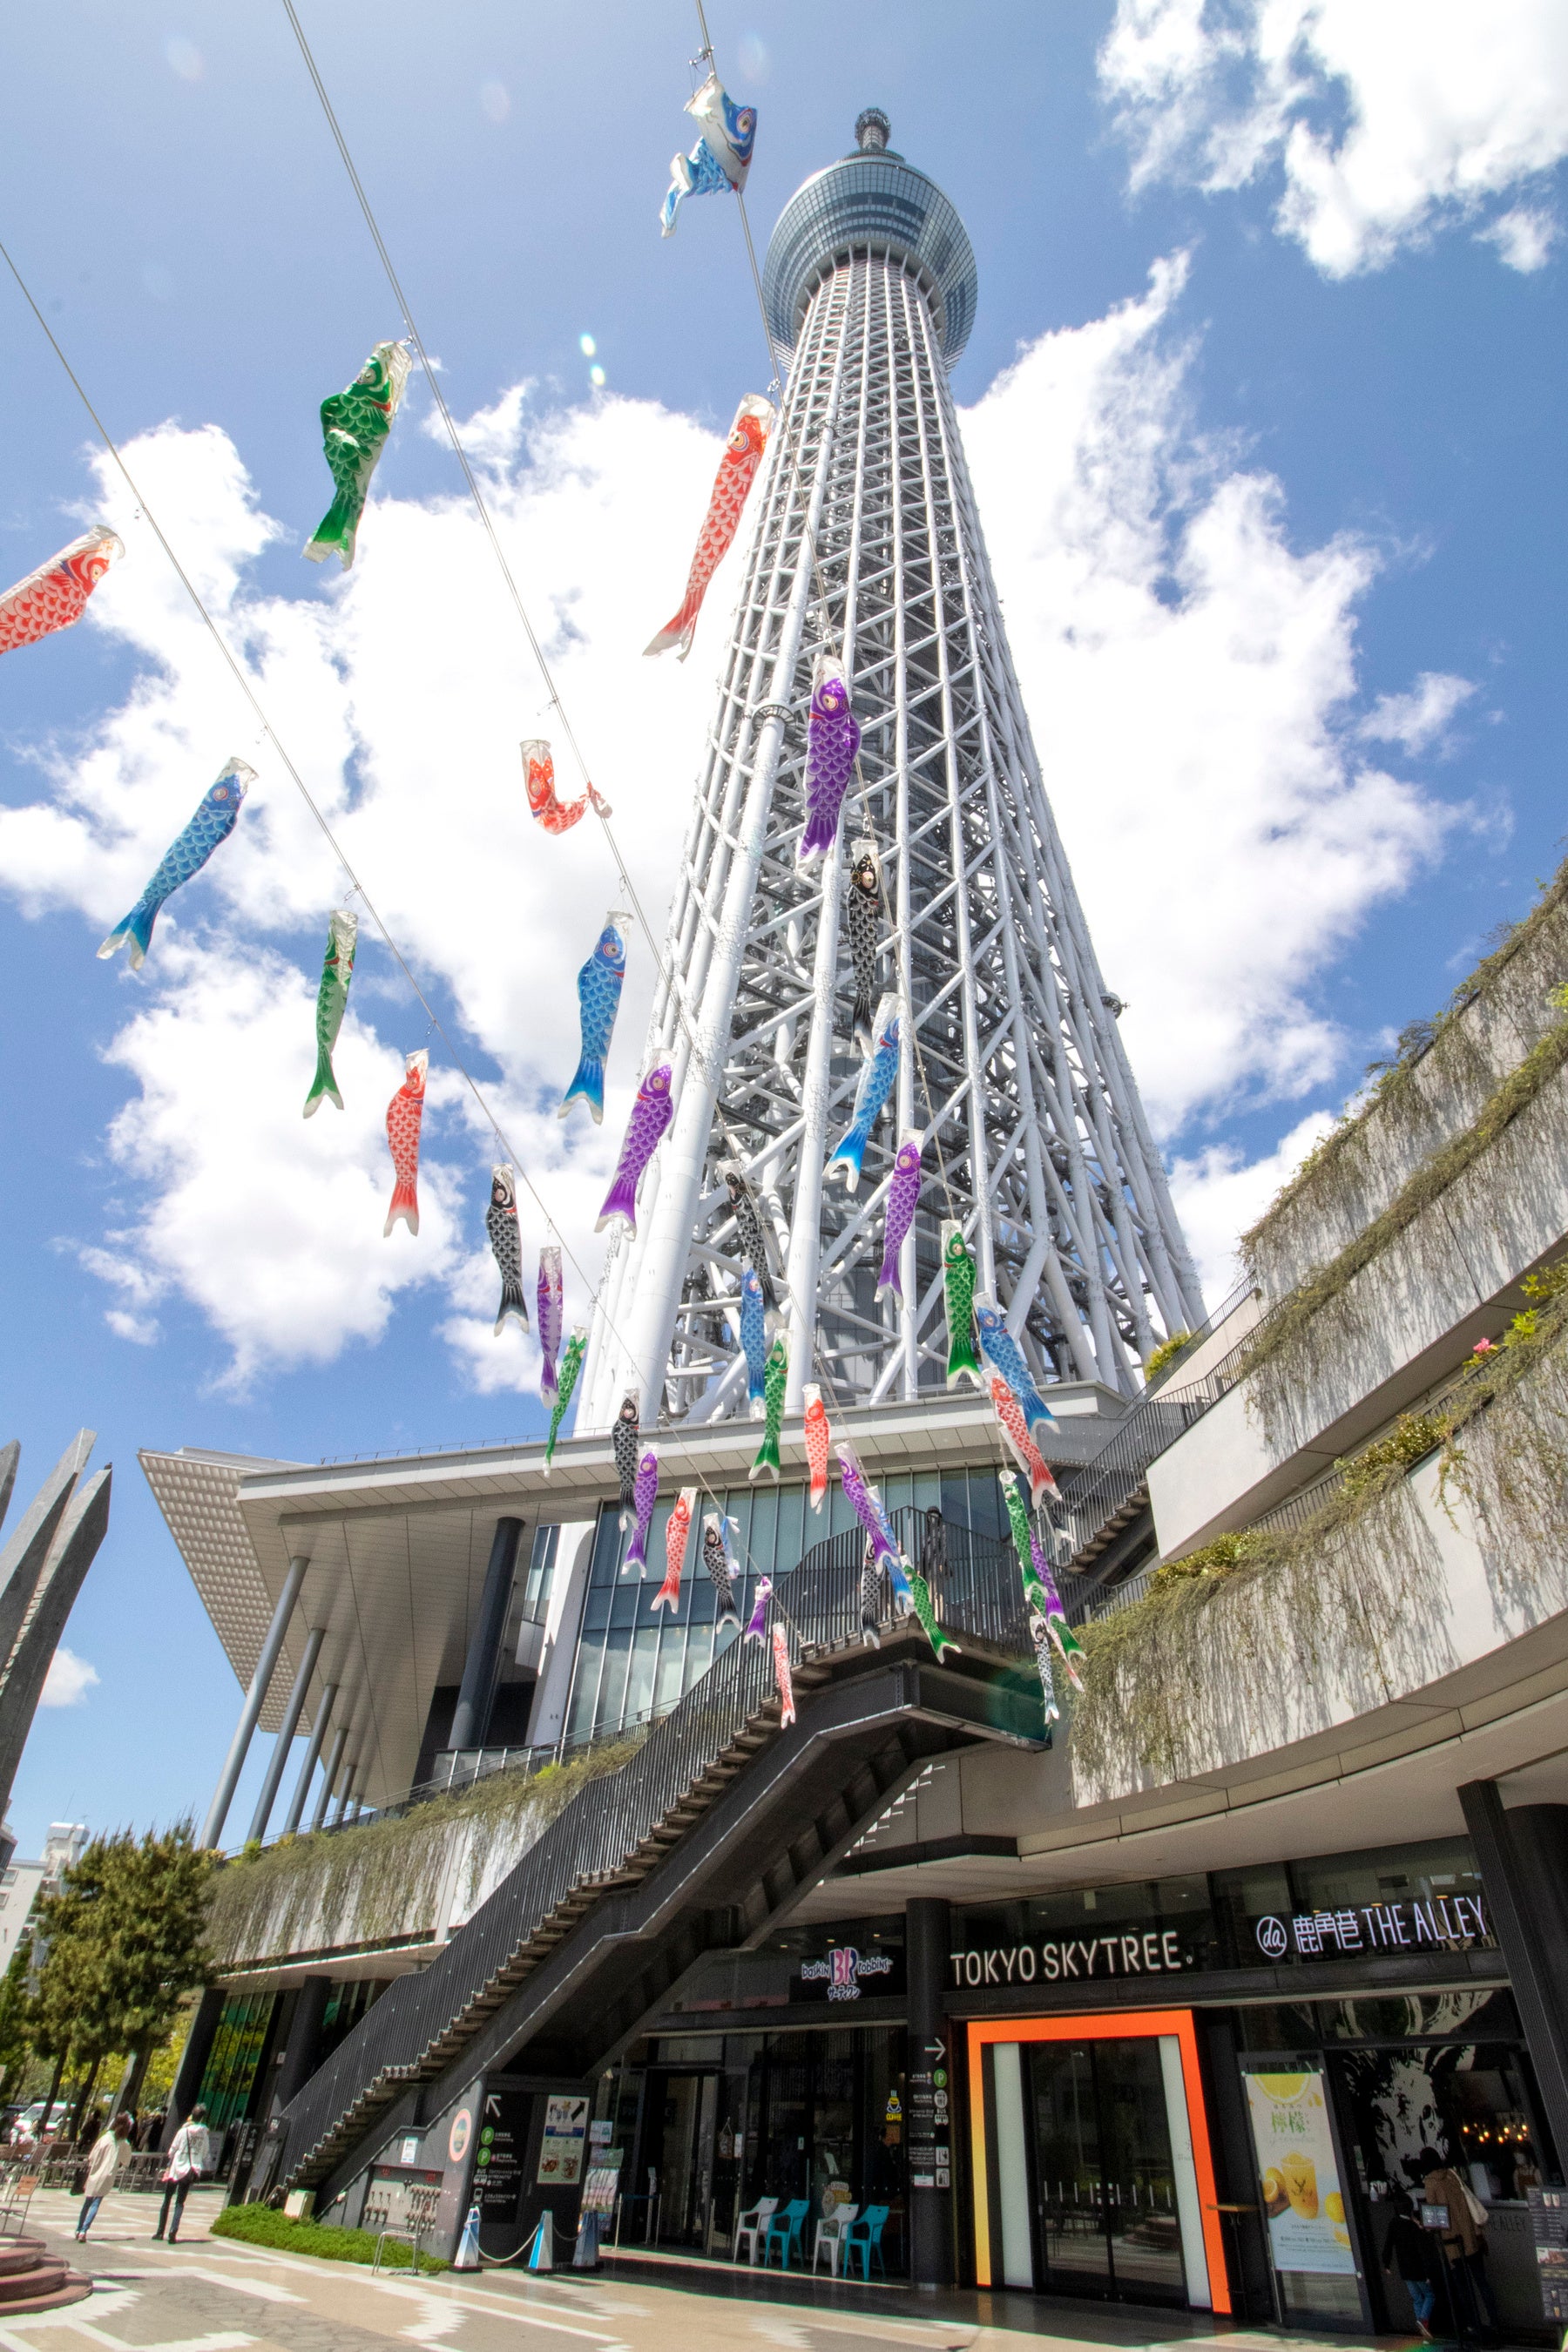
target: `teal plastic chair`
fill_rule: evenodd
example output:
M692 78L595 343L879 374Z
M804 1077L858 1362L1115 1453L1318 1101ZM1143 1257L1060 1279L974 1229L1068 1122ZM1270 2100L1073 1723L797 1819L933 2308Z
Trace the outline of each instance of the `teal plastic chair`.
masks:
M805 2221L809 2210L809 2199L794 2200L774 2214L769 2221L763 2245L763 2268L768 2267L775 2242L780 2245L782 2267L788 2269L792 2261L802 2259L802 2236Z
M874 2252L879 2273L886 2278L885 2265L881 2249L882 2233L890 2211L889 2207L872 2205L846 2229L843 2239L845 2275L849 2275L852 2260L858 2254L864 2282L868 2284L870 2257Z

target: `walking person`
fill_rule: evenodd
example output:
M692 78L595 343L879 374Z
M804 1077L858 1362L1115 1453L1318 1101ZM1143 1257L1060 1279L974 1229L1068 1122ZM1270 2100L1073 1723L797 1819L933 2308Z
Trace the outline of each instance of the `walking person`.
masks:
M1421 2336L1426 2341L1434 2340L1433 2321L1442 2259L1432 2232L1423 2227L1419 2219L1422 2200L1420 2192L1412 2190L1396 2203L1384 2257L1384 2268L1405 2284Z
M1461 2177L1435 2148L1427 2147L1415 2161L1424 2168L1423 2194L1426 2204L1446 2210L1448 2224L1438 2232L1447 2264L1447 2282L1453 2292L1456 2325L1459 2334L1496 2337L1499 2330L1498 2306L1486 2271L1486 2251L1483 2232L1490 2217Z
M205 2106L198 2103L176 2133L169 2150L167 2163L162 2178L164 2192L155 2239L163 2240L167 2224L167 2243L174 2244L191 2183L211 2166L210 2138L205 2127Z
M126 2168L132 2152L132 2117L122 2113L94 2140L84 2182L84 2199L75 2233L78 2242L85 2240L105 2196Z

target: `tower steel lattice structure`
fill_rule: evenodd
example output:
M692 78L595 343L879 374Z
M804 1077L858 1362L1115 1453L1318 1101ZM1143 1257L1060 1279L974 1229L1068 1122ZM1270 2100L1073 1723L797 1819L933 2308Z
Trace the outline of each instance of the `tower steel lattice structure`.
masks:
M812 1379L839 1405L911 1397L946 1378L940 1227L955 1218L977 1257L980 1290L995 1297L1041 1380L1098 1380L1129 1395L1157 1338L1203 1319L1201 1295L1048 804L989 568L947 376L975 315L976 268L961 218L937 186L887 147L887 119L870 109L857 126L858 150L805 182L781 215L767 254L763 299L786 390L754 497L758 509L679 870L644 1065L672 1064L675 1115L645 1183L636 1233L612 1246L596 1310L581 1425L604 1426L633 1387L645 1418L702 1423L745 1408L737 1310L741 1274L760 1221L790 1348L789 1410ZM847 1122L863 1058L853 1039L843 894L857 843L876 844L883 881L878 989L897 992L905 1034L896 1089L871 1138L858 1193L824 1180L828 1157ZM818 654L842 663L863 739L835 851L801 865L807 709ZM876 1297L887 1189L899 1135L912 1128L925 1134L921 1203L901 1254L902 1297ZM737 1214L729 1167L739 1166L754 1215Z

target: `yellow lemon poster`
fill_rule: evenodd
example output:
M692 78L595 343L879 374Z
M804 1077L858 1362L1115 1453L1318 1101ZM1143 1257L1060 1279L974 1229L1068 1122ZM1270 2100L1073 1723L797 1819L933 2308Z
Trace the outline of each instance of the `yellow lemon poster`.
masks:
M1277 2271L1352 2274L1354 2265L1326 2103L1324 2077L1320 2072L1269 2074L1248 2072L1246 2077L1262 2201Z

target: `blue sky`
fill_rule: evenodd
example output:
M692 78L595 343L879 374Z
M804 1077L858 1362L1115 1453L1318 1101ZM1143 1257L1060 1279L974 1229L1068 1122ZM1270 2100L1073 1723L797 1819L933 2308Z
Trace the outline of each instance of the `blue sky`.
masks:
M1560 856L1565 333L1559 237L1568 56L1551 0L1380 8L1299 0L1283 57L1265 52L1256 1L1140 0L1077 8L795 5L710 11L725 79L762 110L749 206L756 236L872 101L962 209L980 263L980 317L953 381L1009 623L1064 836L1212 1289L1232 1237L1399 1024L1430 1009ZM363 951L344 1046L350 1111L300 1122L325 916L342 890L127 504L95 471L86 419L14 288L0 282L0 571L16 579L102 512L130 547L79 628L0 663L0 936L14 1112L0 1139L11 1339L5 1420L36 1480L84 1420L117 1465L114 1523L66 1639L99 1680L38 1718L12 1810L26 1852L53 1817L142 1821L204 1805L238 1702L235 1685L134 1465L136 1445L194 1444L292 1457L501 1436L540 1425L528 1349L490 1341L481 1214L490 1154L435 1057L420 1243L382 1242L384 1101L425 1026L376 950ZM171 531L262 672L267 706L483 1074L582 1263L647 1001L648 953L636 941L605 1133L555 1129L551 1095L572 1066L572 976L616 891L597 844L574 835L547 870L517 819L516 740L547 729L539 688L415 383L346 584L299 560L328 495L315 408L398 323L281 10L100 4L12 13L0 37L0 232ZM721 574L686 670L637 659L678 593L722 426L768 372L733 205L693 203L667 244L655 224L698 37L683 6L426 9L301 11L456 415L468 419L507 541L651 901L668 887L733 575ZM166 923L138 979L92 951L231 751L261 771L237 837ZM595 337L606 388L590 389L582 334Z

